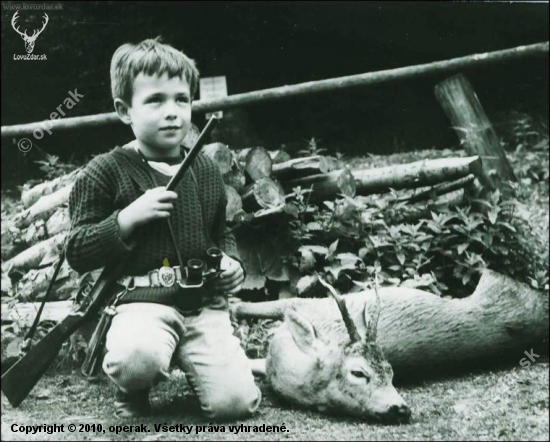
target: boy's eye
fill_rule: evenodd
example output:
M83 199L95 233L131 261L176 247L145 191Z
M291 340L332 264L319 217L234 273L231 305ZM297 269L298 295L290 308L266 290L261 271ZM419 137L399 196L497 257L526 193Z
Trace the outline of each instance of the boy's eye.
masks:
M187 103L189 102L189 98L184 96L180 96L182 97L178 97L178 101L180 102Z
M152 97L147 100L148 103L157 103L161 101L160 97Z

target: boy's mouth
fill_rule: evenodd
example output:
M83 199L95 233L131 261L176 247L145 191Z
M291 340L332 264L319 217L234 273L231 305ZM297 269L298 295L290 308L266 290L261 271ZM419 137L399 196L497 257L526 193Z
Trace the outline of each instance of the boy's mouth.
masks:
M170 131L179 130L182 128L178 126L167 126L165 127L160 128L161 131Z

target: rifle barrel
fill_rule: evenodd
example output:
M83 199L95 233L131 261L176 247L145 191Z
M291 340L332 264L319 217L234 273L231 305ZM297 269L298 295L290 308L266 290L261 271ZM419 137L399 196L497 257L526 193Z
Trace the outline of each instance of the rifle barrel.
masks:
M180 167L174 176L171 178L166 187L166 191L167 190L173 191L181 180L199 152L202 144L206 138L211 132L215 128L219 121L215 116L212 116L207 124L197 139L194 146L191 149L183 161Z

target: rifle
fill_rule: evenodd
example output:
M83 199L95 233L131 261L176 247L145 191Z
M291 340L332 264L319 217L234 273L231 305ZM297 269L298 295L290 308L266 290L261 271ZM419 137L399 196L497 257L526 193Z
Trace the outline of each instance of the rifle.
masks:
M95 317L103 305L107 303L112 294L112 289L115 283L122 275L126 260L121 260L114 269L105 267L89 293L81 305L77 307L64 319L59 323L38 343L31 349L1 377L1 389L13 407L17 407L28 395L58 355L63 343L81 326L90 319ZM212 117L199 136L196 142L183 161L179 169L166 186L166 190L174 190L200 151L202 143L218 123L219 119ZM54 274L46 295L45 300L53 285L56 274ZM43 303L33 326L38 324L38 319L44 305ZM59 259L58 268L64 257L64 250Z

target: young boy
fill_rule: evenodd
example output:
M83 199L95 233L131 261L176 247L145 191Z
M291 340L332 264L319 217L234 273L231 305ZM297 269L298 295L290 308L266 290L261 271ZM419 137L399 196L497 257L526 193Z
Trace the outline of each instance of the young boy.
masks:
M115 51L111 64L111 86L115 109L122 122L130 126L136 139L129 144L93 158L76 181L69 200L72 228L66 250L67 261L78 272L90 271L103 266L112 266L126 258L125 278L119 280L121 296L107 336L103 369L116 386L115 415L119 417L135 417L150 414L149 390L157 383L168 378L172 361L183 370L190 385L197 395L202 409L209 419L238 419L249 415L258 408L261 398L245 355L230 323L227 296L240 290L245 275L238 259L234 238L225 225L225 188L217 166L204 155L199 154L188 172L172 193L164 188L181 163L186 152L181 143L191 126L191 105L198 83L198 73L194 61L172 47L155 40L148 39L136 45L124 44ZM198 307L187 309L173 303L173 298L163 295L173 287L165 287L161 276L165 271L181 277L174 266L193 258L203 258L206 250L214 245L222 249L221 273ZM149 183L146 193L138 182Z

